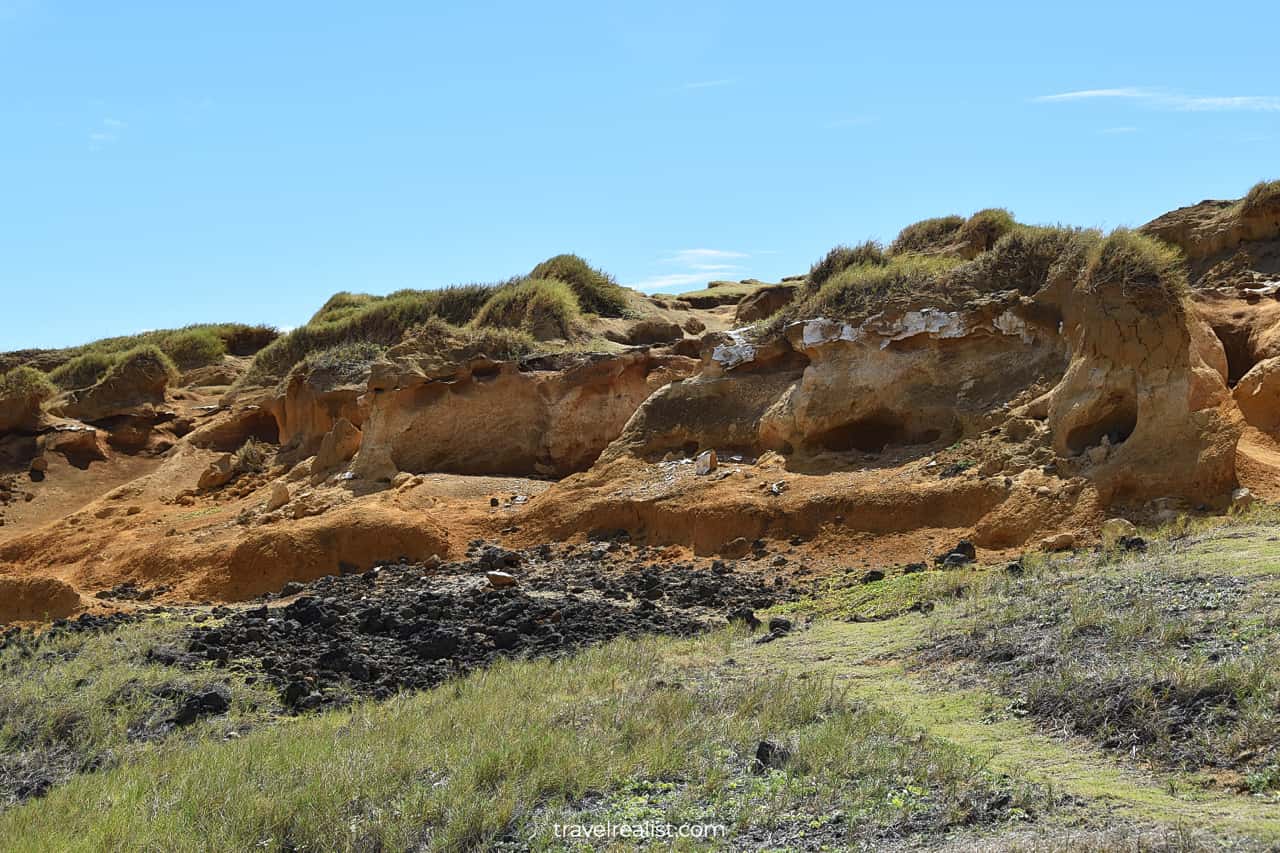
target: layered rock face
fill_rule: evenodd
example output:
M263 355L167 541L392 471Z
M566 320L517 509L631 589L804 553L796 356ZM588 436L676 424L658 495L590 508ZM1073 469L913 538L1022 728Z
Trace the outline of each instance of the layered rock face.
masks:
M126 369L114 372L91 388L69 393L54 409L55 414L89 423L103 422L115 418L152 418L165 405L167 389L171 378L161 366L140 360Z
M1227 388L1223 347L1191 312L1184 298L1155 287L1127 287L1111 279L1079 283L1064 306L1064 333L1070 342L1072 359L1062 379L1049 394L1025 408L1029 416L1045 416L1055 451L1063 458L1082 460L1089 466L1088 474L1106 502L1116 498L1174 495L1207 500L1229 492L1235 481L1234 454L1241 424Z
M315 454L324 438L339 420L345 420L358 429L363 422L364 414L358 402L366 384L323 372L295 373L288 378L283 394L268 401L266 407L276 419L281 446L299 459Z
M1280 233L1280 205L1275 200L1250 205L1247 198L1238 201L1208 200L1172 211L1143 226L1143 230L1167 242L1178 246L1193 264L1219 260L1244 246L1271 255L1269 247L1262 245L1275 240Z
M367 410L361 447L352 468L360 476L385 479L399 471L561 476L588 468L618 434L639 405L659 387L690 374L697 363L691 359L639 350L616 355L580 355L507 362L478 358L452 367L448 373L429 369L406 358L377 365L363 401Z
M1065 351L1051 329L1038 328L1015 298L991 301L963 312L928 309L887 312L858 325L815 320L795 324L787 330L792 347L811 360L798 383L772 407L760 425L763 445L778 450L882 452L886 447L950 443L963 436L972 436L1000 421L991 414L1042 377L1062 371Z
M1077 284L1061 280L1030 297L1007 291L956 309L921 304L885 310L858 324L816 318L791 324L782 338L761 343L728 336L709 352L698 375L663 388L641 407L605 459L728 447L755 454L771 449L796 458L829 454L864 454L869 459L888 450L929 453L958 441L976 442L997 434L1008 448L988 472L1011 474L1045 465L1059 479L1082 477L1093 485L1101 502L1174 496L1203 501L1224 498L1235 484L1234 453L1242 422L1227 385L1227 358L1222 344L1181 295L1097 276Z

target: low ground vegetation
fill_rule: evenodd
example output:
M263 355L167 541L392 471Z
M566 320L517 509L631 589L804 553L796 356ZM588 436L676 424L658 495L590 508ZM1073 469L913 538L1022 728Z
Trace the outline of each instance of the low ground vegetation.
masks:
M473 325L478 328L510 329L522 331L539 340L558 338L567 339L573 336L575 323L581 314L581 308L573 289L560 280L531 278L500 289L487 301L474 318Z
M286 376L297 366L318 358L344 357L376 347L385 350L412 338L423 324L442 323L455 335L508 352L526 352L528 340L575 339L579 319L585 312L613 318L627 314L626 292L609 276L575 255L555 256L538 265L528 278L515 278L494 284L469 284L433 290L401 290L385 296L341 292L332 296L307 324L283 336L259 352L241 385L268 384Z
M540 344L529 333L521 329L453 326L435 317L409 331L399 350L417 357L433 357L452 362L459 362L481 355L497 360L514 360L533 352Z
M25 364L46 372L61 390L70 390L88 387L104 376L109 368L128 352L144 346L155 346L165 353L180 369L186 370L219 362L225 354L240 356L253 355L274 340L279 334L273 327L228 323L194 325L174 330L160 330L99 340L80 346L56 350L33 350L0 354L0 366Z
M893 255L922 252L943 247L953 242L957 233L966 221L964 217L956 215L950 215L922 220L904 227L889 247L889 253Z
M1275 211L1280 210L1280 179L1270 181L1261 181L1253 186L1239 203L1240 213L1247 216L1254 215L1268 211Z
M580 256L562 253L537 265L529 274L530 279L549 279L565 282L573 292L582 311L606 317L621 317L627 313L627 302L625 290L608 274L591 266Z
M152 344L144 344L121 354L104 375L100 383L122 382L127 383L142 382L160 384L170 384L178 379L178 370L169 356L159 346Z
M832 249L818 262L811 267L805 286L810 290L820 289L827 281L851 267L861 265L882 266L888 262L884 247L876 241L866 241L856 246L839 245Z
M340 293L331 298L307 324L284 335L258 353L242 383L265 384L286 376L295 365L314 354L346 347L370 345L386 348L399 343L408 330L436 317L457 326L468 323L501 285L466 285L431 291L400 291L385 297Z
M1098 552L1022 561L1014 571L992 572L973 584L951 619L941 620L923 662L961 661L1009 699L1001 713L1027 714L1052 730L1088 736L1103 747L1171 770L1225 772L1243 792L1274 796L1280 782L1280 686L1273 663L1280 650L1280 579L1254 549L1231 552L1225 539L1240 535L1229 528L1195 533L1179 531L1166 540L1153 542L1148 553Z
M18 367L0 375L0 405L11 406L24 406L31 403L38 404L50 398L56 393L56 389L45 374L34 368L28 367Z
M56 628L41 636L11 634L0 647L0 811L16 801L37 797L79 773L102 772L152 750L171 737L187 743L207 737L217 739L245 731L268 717L278 704L270 691L243 678L208 667L195 670L178 670L151 660L150 653L157 645L176 641L184 626L180 622L157 618L124 626L89 622L78 628Z
M789 322L819 316L856 322L888 308L929 302L936 306L958 307L982 294L1015 291L1029 296L1048 286L1099 288L1116 285L1129 295L1146 299L1144 304L1177 303L1187 291L1185 263L1177 249L1130 229L1118 229L1105 236L1097 230L1052 226L1016 225L1006 210L981 211L956 230L956 247L971 241L990 246L968 261L957 251L912 252L900 248L883 255L872 243L854 247L836 247L812 268L803 296L757 326L757 334L774 334ZM944 218L943 224L922 229L927 233L941 233L951 220ZM900 245L922 245L923 237L910 236Z
M923 734L894 715L846 698L834 684L813 684L788 676L746 677L725 660L735 639L724 633L695 640L623 640L557 661L502 662L447 687L254 729L254 708L204 723L196 740L132 751L128 759L55 787L43 800L0 813L0 830L17 850L135 848L194 849L457 849L555 848L557 824L635 823L724 824L730 836L719 847L820 841L834 848L961 826L1017 822L1053 806L1046 792L986 773L983 759ZM53 666L60 684L87 677L97 690L116 696L125 687L92 672L81 662ZM128 742L126 719L156 714L142 707L137 714L113 714L101 728L120 749ZM23 717L37 733L50 722L25 700ZM154 695L142 686L128 694Z
M314 352L308 354L291 369L290 375L298 374L307 375L322 373L338 380L354 381L366 376L370 366L386 352L387 346L371 342L353 342L338 345Z
M1126 294L1135 298L1150 295L1178 301L1185 295L1188 289L1187 271L1181 254L1176 248L1146 235L1127 229L1118 229L1094 245L1087 257L1087 262L1082 273L1082 285L1094 290L1109 285L1119 285Z
M1001 208L990 208L979 211L971 216L957 231L955 237L971 251L978 252L990 251L1001 237L1013 230L1018 224L1013 216L1008 210Z

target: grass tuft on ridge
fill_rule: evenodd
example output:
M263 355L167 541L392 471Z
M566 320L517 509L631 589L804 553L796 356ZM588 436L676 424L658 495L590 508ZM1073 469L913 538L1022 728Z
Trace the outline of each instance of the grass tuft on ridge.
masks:
M539 340L568 339L573 335L574 323L582 313L578 300L569 285L557 279L542 279L532 278L501 287L482 307L472 323L474 328L507 329L520 330Z
M581 311L605 317L623 317L628 309L625 290L608 274L591 266L582 258L573 254L561 254L548 259L537 265L529 274L529 279L553 279L565 282L573 292L579 304Z

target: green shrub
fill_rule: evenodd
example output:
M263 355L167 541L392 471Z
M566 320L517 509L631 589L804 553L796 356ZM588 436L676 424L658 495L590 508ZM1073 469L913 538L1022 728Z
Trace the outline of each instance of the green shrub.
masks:
M164 338L160 344L162 350L180 370L188 370L216 363L222 359L226 352L226 346L220 336L210 329L190 329L172 333Z
M1017 223L1013 216L1008 210L1001 208L992 208L979 211L972 216L961 226L956 235L959 241L979 251L986 251L991 249L1001 237L1015 228Z
M819 288L835 275L854 265L863 264L884 265L887 261L883 246L876 241L869 240L855 246L839 245L830 250L821 260L812 266L808 276L808 286L812 289Z
M434 317L459 325L469 322L489 297L500 288L492 285L467 285L430 291L402 290L385 297L354 297L350 294L340 294L330 299L330 311L323 309L316 316L321 318L276 339L259 352L245 378L245 382L266 382L283 377L298 363L313 353L344 345L366 343L389 347L398 344L408 330Z
M573 325L581 310L573 290L564 282L554 279L531 279L499 288L486 303L474 320L474 327L519 329L540 340L571 337Z
M239 474L260 472L266 469L271 449L268 445L254 438L249 438L233 455L233 470Z
M613 278L602 271L592 267L581 257L571 254L561 254L540 263L529 274L529 279L555 279L566 283L572 290L582 311L607 317L622 317L628 307L625 290L616 283Z
M432 318L414 329L406 338L406 346L410 346L413 355L430 355L456 361L481 355L497 360L515 360L535 350L538 344L533 337L520 329L485 327L478 328L454 326L439 318Z
M903 228L888 250L891 255L922 252L939 248L953 241L960 228L965 225L965 218L957 215L948 215L919 221Z
M166 385L177 380L177 370L171 359L158 347L152 344L146 344L135 348L123 354L111 367L99 383L106 383L115 381L155 383L159 384L162 380Z
M0 402L7 406L16 403L42 403L55 395L57 390L46 375L37 369L27 366L20 366L0 376Z
M226 351L235 356L247 356L255 354L281 335L276 328L264 325L223 324L214 327L224 344Z
M1241 202L1241 212L1247 215L1255 214L1273 210L1280 210L1280 179L1271 181L1261 181L1252 187Z
M523 330L501 328L460 329L464 335L463 339L467 348L496 360L515 360L534 351L537 345L536 339Z
M416 300L425 302L431 309L430 316L440 318L455 326L464 326L472 320L500 285L488 284L467 284L451 286L434 290L401 290L388 295L387 300L393 302L400 300Z
M115 362L115 358L102 352L92 351L76 357L64 363L49 374L49 379L60 388L64 390L80 389L90 387L103 378Z
M1129 229L1117 229L1096 244L1088 254L1082 277L1082 283L1086 289L1095 291L1109 285L1119 285L1125 293L1133 296L1158 295L1179 300L1187 289L1187 272L1180 252L1170 245Z
M962 282L978 291L998 291L1015 290L1032 295L1053 280L1067 280L1073 283L1082 269L1087 250L1101 238L1098 231L1063 227L1019 226L1000 238L992 249L956 269L952 277L958 283Z
M345 291L341 291L331 296L309 320L307 325L329 322L338 322L352 315L374 303L380 301L384 298L368 294L358 294Z
M894 259L886 265L865 264L849 267L829 280L818 290L789 313L793 315L853 318L881 308L886 301L896 298L938 295L945 286L945 274L959 263L956 259L913 255L905 255Z
M341 379L356 379L365 375L371 364L381 358L386 349L384 345L366 341L341 344L311 353L293 367L291 373L298 372L307 373L323 371Z

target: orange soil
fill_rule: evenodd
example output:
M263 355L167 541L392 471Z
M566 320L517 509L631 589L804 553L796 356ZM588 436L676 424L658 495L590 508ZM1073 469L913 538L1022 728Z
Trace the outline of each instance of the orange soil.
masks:
M184 498L215 454L181 442L163 459L119 454L78 471L54 454L44 482L24 484L36 498L8 508L9 520L0 530L0 598L19 603L0 610L0 620L37 619L83 610L115 610L135 605L92 597L127 580L145 587L170 587L157 600L174 602L237 601L279 589L289 580L304 580L399 559L459 558L474 538L524 547L546 541L587 539L594 532L625 528L642 541L669 546L667 555L673 562L743 547L738 539L765 539L817 576L846 567L883 567L929 559L964 537L975 539L985 561L1013 556L1036 537L1067 530L1088 541L1103 516L1092 493L1028 471L1012 481L973 474L940 479L920 456L889 457L861 468L831 464L790 471L781 457L755 464L727 461L711 476L697 477L691 465L622 459L555 483L520 478L422 474L396 489L350 480L313 488L293 482L295 501L309 507L303 518L277 512L263 518L272 480L267 475L246 479L211 494ZM1252 429L1240 440L1240 480L1263 498L1280 499L1280 442ZM786 483L778 495L769 486Z

